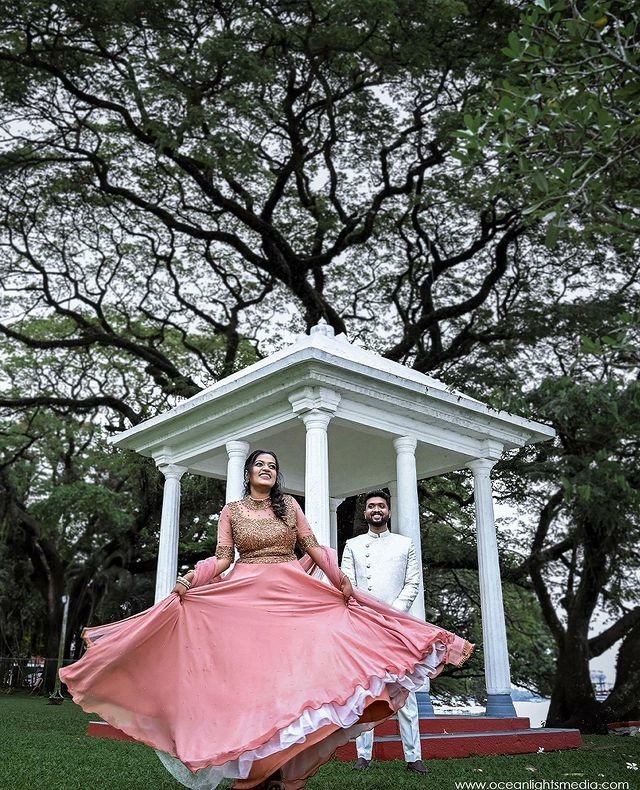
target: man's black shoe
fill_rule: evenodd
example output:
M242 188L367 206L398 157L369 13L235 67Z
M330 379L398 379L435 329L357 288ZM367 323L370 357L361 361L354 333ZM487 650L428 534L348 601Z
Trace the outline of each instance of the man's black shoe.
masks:
M361 757L359 757L356 761L353 767L356 770L365 770L370 768L372 761Z

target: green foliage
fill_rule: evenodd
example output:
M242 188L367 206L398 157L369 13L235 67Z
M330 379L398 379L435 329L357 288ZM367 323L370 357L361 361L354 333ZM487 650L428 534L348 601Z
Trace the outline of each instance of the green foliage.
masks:
M84 624L106 622L146 608L153 603L153 577L156 563L162 486L159 474L148 461L130 453L116 453L108 449L95 421L35 412L28 425L9 425L0 433L2 458L12 460L3 477L7 488L4 531L8 546L0 582L0 598L3 617L1 633L6 650L15 656L28 651L47 654L47 608L63 591L72 595L70 626L72 636ZM190 564L212 552L216 536L214 513L219 511L224 499L218 482L190 476L183 485L181 557ZM27 561L29 542L45 547L48 567L59 575L51 575L33 559ZM37 453L29 450L37 440ZM21 583L27 577L33 584Z
M14 656L23 657L37 652L38 644L42 637L42 626L43 612L42 601L25 581L30 575L32 568L19 543L12 540L12 535L6 533L0 549L0 651L3 656Z
M559 442L555 452L544 458L544 466L554 465L554 476L563 484L565 506L575 530L577 540L596 544L600 554L606 558L606 598L609 606L640 600L633 578L633 571L640 568L640 554L637 549L640 539L640 478L638 471L640 460L640 386L637 380L610 376L606 380L588 382L565 378L543 382L532 398L534 405L552 422L559 435Z
M5 361L2 376L3 393L0 405L49 406L63 414L70 409L92 413L114 409L134 423L175 405L176 397L190 390L194 394L200 388L193 382L202 376L201 362L206 361L207 369L219 372L224 366L227 342L221 337L187 332L179 327L169 326L158 327L152 320L138 320L116 309L102 311L102 319L108 321L108 331L92 314L77 311L79 321L53 313L45 318L27 318L20 322L20 332L30 340L26 348L12 338L0 337L0 351ZM234 363L243 367L257 360L255 349L246 339L239 339ZM147 358L132 359L131 348L134 343L144 344ZM82 339L92 334L103 341L85 346Z
M125 478L121 460L106 450L100 439L100 430L92 421L35 412L21 423L6 422L0 425L1 476L3 488L2 504L3 528L7 543L5 572L0 579L0 595L5 619L2 630L3 648L15 655L34 653L46 655L51 649L50 616L56 617L60 596L69 591L79 568L85 567L91 576L97 574L101 565L113 562L115 557L104 557L105 545L125 544L135 521L135 476L131 481L134 485L122 485Z
M622 2L545 2L527 3L519 30L511 32L503 52L508 59L507 75L492 88L493 108L466 115L464 128L456 133L461 145L462 159L468 161L495 150L503 179L517 179L527 194L529 218L546 223L546 243L552 248L573 216L597 228L608 225L620 242L626 233L632 242L639 232L640 134L638 108L640 99L639 14L637 4L629 0Z
M640 612L636 577L640 566L639 482L640 446L638 371L640 364L638 326L636 265L629 259L628 277L621 278L619 291L609 291L596 278L590 291L550 298L549 281L541 277L524 310L512 315L517 330L489 350L470 353L459 367L448 370L452 383L499 408L532 416L555 427L557 439L506 454L494 470L494 490L499 507L509 513L499 525L499 546L506 603L512 583L519 589L533 590L546 627L532 637L540 650L545 643L559 659L552 698L562 701L562 721L597 708L588 674L588 658L599 656L620 638L631 635L633 612ZM603 265L580 244L575 253L575 266L584 274L588 265ZM540 688L549 687L551 675L541 671ZM573 682L578 676L587 678L579 694ZM564 239L559 242L558 254L565 254L568 244ZM544 311L535 305L539 297L547 302ZM615 625L624 622L627 626L616 631ZM605 612L607 626L598 618ZM626 680L628 689L634 684L631 677ZM516 644L510 631L510 647ZM513 667L519 666L514 654Z

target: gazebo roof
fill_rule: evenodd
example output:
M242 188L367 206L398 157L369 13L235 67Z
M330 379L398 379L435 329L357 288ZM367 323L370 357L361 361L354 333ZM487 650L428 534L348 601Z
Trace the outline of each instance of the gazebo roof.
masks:
M304 492L305 427L298 415L311 408L327 409L334 414L328 428L330 484L331 496L342 497L395 480L395 452L391 441L399 436L411 436L417 440L416 461L419 480L459 468L475 457L498 458L503 450L545 440L555 435L552 427L496 410L460 392L448 389L442 382L348 342L344 335L335 336L329 326L320 323L307 335L300 335L292 345L210 386L166 412L109 439L114 446L131 449L155 459L157 463L176 463L198 474L225 479L227 467L226 443L232 440L248 441L253 448L262 447L274 450L280 458L288 491Z

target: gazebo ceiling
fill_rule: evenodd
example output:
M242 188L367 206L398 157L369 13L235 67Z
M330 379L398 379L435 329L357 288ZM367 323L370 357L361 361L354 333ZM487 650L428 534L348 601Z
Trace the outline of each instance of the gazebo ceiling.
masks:
M272 448L281 460L287 490L304 493L305 427L298 414L313 407L330 410L334 415L328 429L330 485L331 496L342 497L395 480L395 452L392 441L399 436L411 436L417 439L416 462L419 480L464 466L471 458L498 458L503 450L551 438L555 432L547 426L490 407L459 392L450 390L437 380L349 343L343 335L334 338L332 328L322 323L288 347L212 385L167 412L150 419L112 438L110 443L154 458L157 463L174 463L188 468L193 473L224 479L227 472L226 442L236 440L248 441L252 447Z

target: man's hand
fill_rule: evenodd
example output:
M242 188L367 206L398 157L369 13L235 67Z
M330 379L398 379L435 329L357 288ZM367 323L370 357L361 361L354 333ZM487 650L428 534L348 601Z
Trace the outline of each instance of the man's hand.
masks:
M344 573L341 578L341 584L340 589L344 597L346 604L353 595L353 590L352 585L348 577Z

